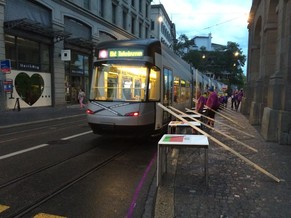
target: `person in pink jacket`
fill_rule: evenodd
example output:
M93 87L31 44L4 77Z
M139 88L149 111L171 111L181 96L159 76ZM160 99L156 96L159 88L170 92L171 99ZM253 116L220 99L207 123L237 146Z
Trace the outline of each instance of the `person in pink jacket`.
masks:
M197 97L198 101L197 99L196 111L199 113L203 113L204 106L206 102L206 98L202 95L201 96L201 92L199 89L197 92Z
M217 110L219 106L219 100L216 92L215 92L213 87L210 87L208 90L209 95L207 100L206 105L208 107L207 112L207 116L210 118L215 119L215 110ZM208 120L208 125L214 127L214 121L212 120Z

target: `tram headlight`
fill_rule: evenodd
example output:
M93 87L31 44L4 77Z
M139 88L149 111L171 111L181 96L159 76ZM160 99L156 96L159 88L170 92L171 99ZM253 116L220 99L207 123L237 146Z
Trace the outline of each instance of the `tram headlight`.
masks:
M139 112L129 112L131 113L127 113L123 116L132 116L136 117L139 116Z

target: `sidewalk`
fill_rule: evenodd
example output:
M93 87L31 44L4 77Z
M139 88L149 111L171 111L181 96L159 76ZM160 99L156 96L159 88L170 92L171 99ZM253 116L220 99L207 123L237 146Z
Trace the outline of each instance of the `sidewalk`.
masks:
M80 116L84 115L85 116L86 109L80 109L80 105L63 105L65 106L49 107L27 108L23 108L19 111L10 109L12 110L1 111L0 114L0 129L8 126L12 126L23 125L26 123L36 122L40 122L46 120L54 119L59 118L71 116Z
M199 153L196 149L174 149L175 154L170 154L168 163L171 162L168 172L163 181L163 185L158 188L157 193L155 209L155 218L162 218L169 217L182 218L197 217L210 218L245 217L284 218L291 217L291 172L290 168L291 164L291 147L274 143L265 142L255 128L249 124L247 119L241 113L228 111L239 124L244 126L244 131L255 136L255 139L240 133L232 128L226 127L221 124L215 123L215 128L240 140L258 150L257 153L211 130L210 135L221 141L225 144L281 180L279 183L261 172L241 159L210 140L209 155L209 168L208 189L205 185L203 171L203 152ZM230 122L220 116L216 115L215 119L233 126Z

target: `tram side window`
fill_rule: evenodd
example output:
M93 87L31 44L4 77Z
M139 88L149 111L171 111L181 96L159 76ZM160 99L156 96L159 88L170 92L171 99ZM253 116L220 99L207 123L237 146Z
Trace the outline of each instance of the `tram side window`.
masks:
M180 102L180 78L178 77L174 77L174 90L173 88L174 94L174 102Z
M185 97L186 95L186 100L187 102L190 98L191 99L190 85L190 82L188 81L186 81L186 85L185 89L186 87L186 92Z
M180 95L180 102L185 102L186 98L186 81L184 80L180 80L181 87L180 90L181 90Z
M149 91L149 100L152 101L159 101L160 99L160 71L158 69L152 68L151 67L150 74Z

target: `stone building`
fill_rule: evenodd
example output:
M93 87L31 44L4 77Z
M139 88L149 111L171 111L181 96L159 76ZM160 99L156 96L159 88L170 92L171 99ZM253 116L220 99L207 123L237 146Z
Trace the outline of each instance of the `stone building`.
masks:
M155 4L151 6L151 14L150 12L151 20L151 37L159 39L162 43L166 45L170 48L173 48L174 41L176 38L176 30L175 25L171 20L168 15L163 5L161 4Z
M291 91L291 6L291 0L253 0L249 21L249 40L248 55L247 78L247 87L245 91L245 96L242 108L242 113L249 115L250 124L259 126L262 136L268 141L273 141L278 143L291 145L291 99L290 95Z
M0 111L14 108L18 98L21 108L64 105L77 103L77 92L82 87L88 94L90 75L93 69L94 51L95 45L105 40L111 40L137 38L150 38L150 16L151 0L32 0L0 0L0 58L1 62L0 83Z

